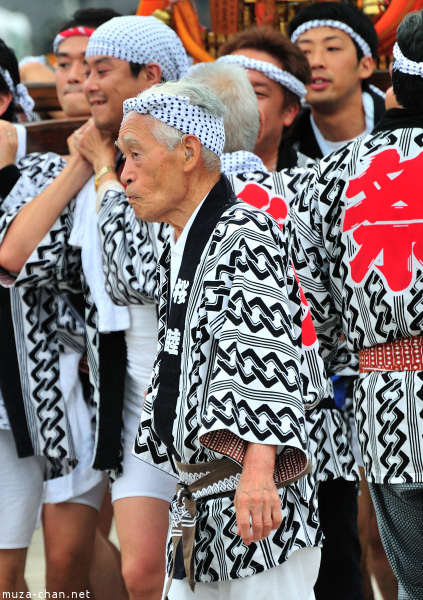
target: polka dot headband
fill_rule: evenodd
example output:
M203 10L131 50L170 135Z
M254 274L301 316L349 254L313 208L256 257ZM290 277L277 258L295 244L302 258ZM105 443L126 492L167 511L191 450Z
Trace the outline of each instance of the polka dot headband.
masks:
M394 64L393 62L392 69L410 75L417 75L423 78L423 62L416 62L409 59L404 56L401 51L399 47L398 43L395 43L393 50Z
M29 121L32 117L32 111L34 107L34 100L29 94L26 86L20 83L15 86L12 78L8 70L4 69L0 66L0 74L4 79L11 93L13 98L14 104L20 104L24 113Z
M247 69L251 69L259 71L269 78L275 81L302 99L306 95L307 91L304 84L292 74L279 68L271 63L246 57L242 55L226 55L219 58L217 62L219 62L239 65Z
M349 26L341 21L326 19L328 20L313 20L303 23L296 29L294 31L291 36L291 40L294 44L298 40L299 36L311 29L322 27L329 27L339 29L348 35L358 45L362 52L364 57L372 57L372 53L369 44L356 32Z
M167 95L152 93L143 97L137 97L126 100L123 104L123 112L124 118L131 111L135 111L140 114L150 114L157 119L186 134L192 134L199 138L201 144L219 156L223 150L225 139L223 118L216 118L199 107L190 104L190 99L186 96Z
M130 16L113 18L97 28L90 38L85 57L100 56L107 56L142 65L154 62L160 65L163 78L167 81L176 81L186 74L189 66L188 57L180 40L172 29L154 17Z
M70 28L59 33L55 38L53 44L53 52L56 54L58 51L59 46L61 42L70 37L77 36L85 36L90 37L95 30L90 28L83 27L83 26L76 27Z

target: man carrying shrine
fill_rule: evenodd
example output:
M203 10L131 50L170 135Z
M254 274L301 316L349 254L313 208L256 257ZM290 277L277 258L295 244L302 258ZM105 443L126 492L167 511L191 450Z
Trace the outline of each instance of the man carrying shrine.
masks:
M323 159L304 187L291 214L292 252L295 267L310 305L325 359L329 363L334 355L334 346L343 330L350 351L360 353L360 374L354 389L355 416L361 452L385 550L399 583L399 599L415 600L423 598L423 583L419 563L423 548L422 526L423 494L423 336L423 255L422 251L423 219L421 171L423 167L423 11L408 14L398 29L394 50L393 79L394 92L402 108L390 109L371 134L363 137Z
M275 220L267 214L237 199L221 170L219 157L224 145L223 106L209 86L186 80L156 86L125 102L118 144L126 159L121 178L135 215L144 221L170 223L175 232L159 260L159 337L158 352L134 450L142 459L177 477L176 494L171 506L171 549L168 567L168 581L164 594L169 600L239 598L246 600L276 600L285 589L286 598L310 600L320 561L320 539L315 510L315 489L307 465L307 441L304 416L305 404L315 405L327 390L316 343L307 347L303 344L302 323L304 308L295 276L288 259L287 242Z

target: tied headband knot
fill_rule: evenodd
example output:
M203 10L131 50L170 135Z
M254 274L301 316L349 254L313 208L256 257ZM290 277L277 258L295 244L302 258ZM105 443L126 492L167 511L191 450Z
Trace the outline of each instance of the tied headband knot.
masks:
M411 60L404 56L399 46L396 42L393 49L394 64L393 62L392 69L410 75L415 75L423 77L423 62L416 62Z
M12 94L13 100L15 105L19 103L28 120L30 120L32 116L32 111L34 107L34 100L29 94L26 86L20 83L15 86L12 78L8 70L0 67L0 73L3 77L9 89Z
M358 45L362 52L364 57L372 57L372 53L369 44L355 31L347 24L339 21L328 19L316 19L303 23L296 29L294 31L291 36L291 40L294 44L301 35L310 29L322 27L329 27L339 29L348 35Z
M259 71L269 78L275 81L300 98L303 99L307 92L305 85L297 78L292 74L268 62L254 59L241 55L226 55L219 58L217 62L239 65L247 69L251 69Z
M225 141L225 137L223 119L215 117L198 106L190 104L190 99L186 96L182 96L158 94L151 94L143 98L139 97L126 100L123 104L123 111L124 119L129 112L134 111L140 114L150 114L157 119L186 134L192 134L199 138L201 144L219 156L222 154Z

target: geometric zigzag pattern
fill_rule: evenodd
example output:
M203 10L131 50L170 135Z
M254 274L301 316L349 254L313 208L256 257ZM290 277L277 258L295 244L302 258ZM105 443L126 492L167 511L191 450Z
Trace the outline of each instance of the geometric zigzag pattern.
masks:
M313 465L313 472L317 481L323 481L340 477L350 480L356 480L358 472L355 463L346 423L339 411L325 408L321 409L306 410L306 426L310 444L310 452ZM229 178L237 196L243 198L246 202L253 201L257 207L271 213L274 209L278 210L278 205L275 205L276 200L283 201L287 208L292 202L299 190L302 174L300 169L292 169L294 170L268 173L251 172L232 175Z
M362 138L323 159L313 174L306 177L288 223L292 245L294 265L309 303L325 361L330 359L334 346L342 328L349 349L354 352L399 338L423 334L423 272L419 240L413 247L409 257L403 260L409 237L398 243L399 236L415 231L407 226L419 227L423 217L423 206L420 200L423 189L421 178L415 176L412 164L421 157L423 131L410 123L410 127L381 131L375 135ZM373 372L360 375L355 395L355 417L367 480L377 483L423 482L423 459L422 444L423 424L421 372ZM370 237L365 228L374 224L379 227ZM404 226L395 229L391 222ZM394 164L398 165L389 169L388 162ZM408 168L413 176L407 178Z
M23 396L30 435L35 453L46 456L46 478L53 478L66 474L76 463L76 455L59 381L59 344L69 342L71 346L81 346L81 331L68 306L61 305L61 314L57 314L57 305L61 292L59 288L61 281L64 292L80 290L78 269L80 253L68 252L66 256L66 280L56 251L63 241L70 215L64 214L57 220L55 234L46 237L24 266L15 282L16 292L12 294L12 316L14 323L16 344L20 365ZM2 207L5 211L0 217L0 241L5 234L15 215L25 203L49 185L65 164L59 156L51 154L31 154L20 161L21 179L3 203ZM69 279L68 273L74 274Z
M277 224L264 213L242 203L237 203L224 212L203 252L188 299L182 350L182 368L173 434L175 448L184 463L211 462L221 456L200 444L201 434L224 428L247 440L290 445L302 451L307 450L301 375L301 304L297 282L287 257L286 243ZM233 503L225 499L197 500L205 506L197 525L194 553L196 580L205 581L243 577L283 562L295 548L319 544L320 538L315 510L313 478L308 476L279 491L284 515L289 516L272 539L246 548L236 533ZM159 309L159 349L151 385L145 403L134 451L143 458L169 472L173 472L172 461L154 431L154 400L160 383L157 377L165 340L167 296L161 293ZM159 290L166 290L169 276L170 251L168 245L159 262ZM226 565L218 557L226 555Z

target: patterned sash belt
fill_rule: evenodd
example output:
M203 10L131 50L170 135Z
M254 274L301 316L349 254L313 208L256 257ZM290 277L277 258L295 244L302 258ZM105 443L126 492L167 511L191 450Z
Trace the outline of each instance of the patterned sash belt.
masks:
M423 370L423 336L413 336L411 337L401 338L390 343L378 344L372 347L359 351L359 369L361 373L376 371L408 371Z
M219 460L205 463L193 464L182 464L176 461L181 481L176 485L176 497L172 502L171 508L172 514L172 523L171 530L173 549L173 567L167 585L165 593L165 599L167 597L173 577L176 557L176 551L178 544L182 539L183 559L188 582L193 592L195 587L194 576L193 555L196 519L196 499L210 497L228 497L234 494L243 468L228 457Z

